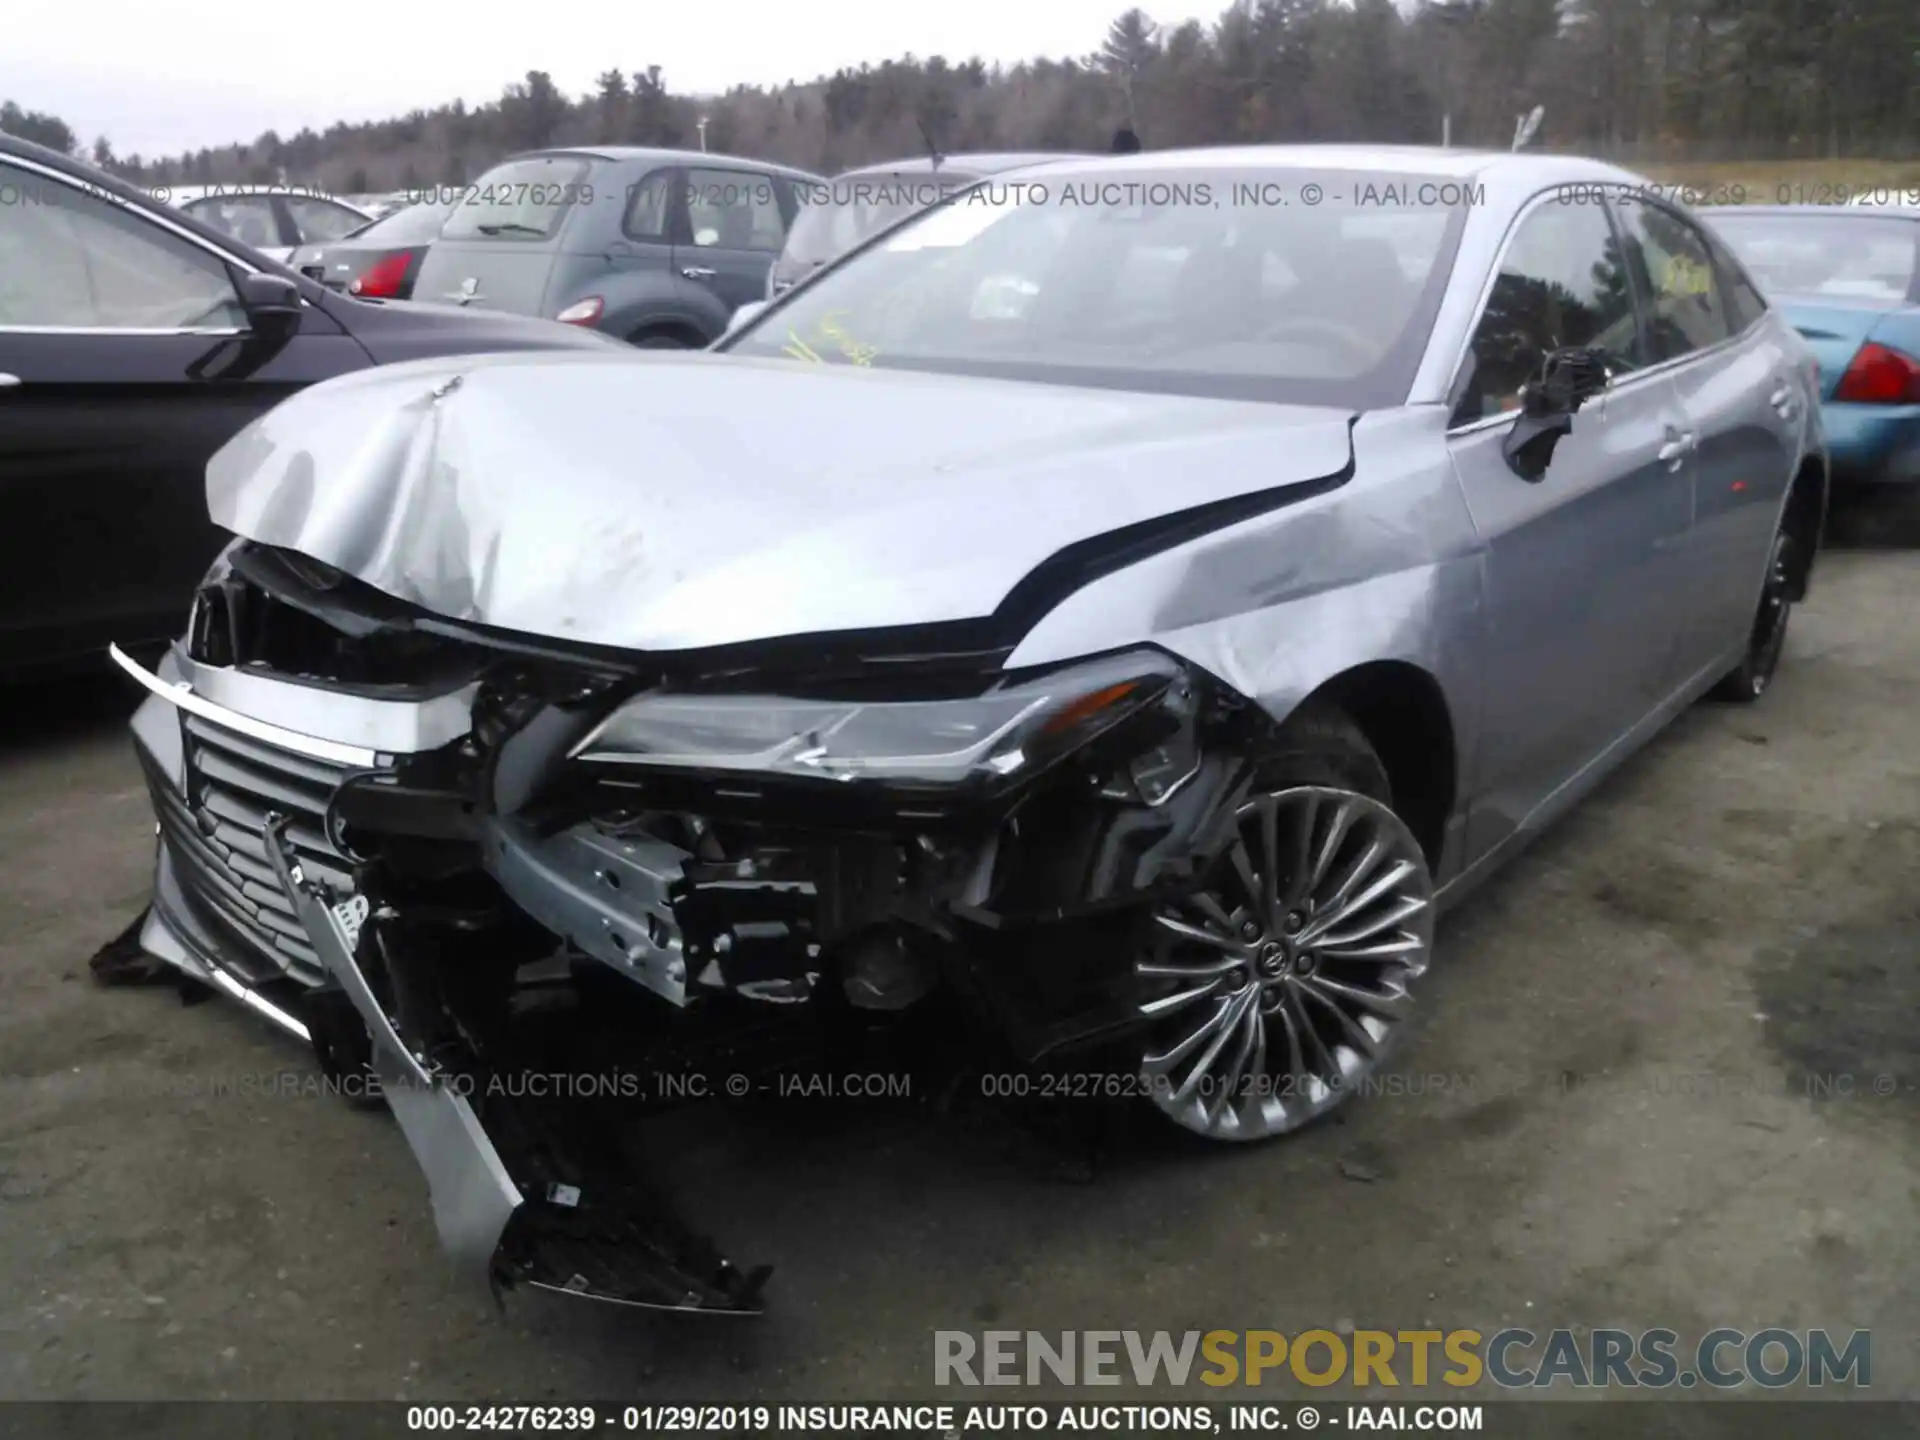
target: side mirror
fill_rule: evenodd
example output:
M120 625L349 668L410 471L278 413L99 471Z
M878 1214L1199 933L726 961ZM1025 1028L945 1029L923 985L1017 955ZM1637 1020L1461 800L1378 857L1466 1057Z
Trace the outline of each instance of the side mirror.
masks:
M740 330L759 316L767 307L769 302L765 300L745 302L733 312L727 327L728 334Z
M265 340L284 340L298 330L304 303L298 285L289 277L267 273L255 273L242 276L239 281L239 298L249 317L256 335Z
M1523 479L1535 484L1543 479L1560 437L1571 432L1573 415L1590 399L1606 390L1612 378L1606 353L1591 347L1567 347L1549 352L1543 359L1539 374L1522 390L1522 414L1503 442L1502 451L1511 469Z

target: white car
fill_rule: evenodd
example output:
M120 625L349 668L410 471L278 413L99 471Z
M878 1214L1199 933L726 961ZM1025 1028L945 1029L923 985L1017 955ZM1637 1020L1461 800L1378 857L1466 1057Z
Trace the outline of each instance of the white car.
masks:
M370 223L375 217L366 210L308 187L293 185L218 184L194 187L173 187L169 203L270 258L286 264L298 246L336 241Z

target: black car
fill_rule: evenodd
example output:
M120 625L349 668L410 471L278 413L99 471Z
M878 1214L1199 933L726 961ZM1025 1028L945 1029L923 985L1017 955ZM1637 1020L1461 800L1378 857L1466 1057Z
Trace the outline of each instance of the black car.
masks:
M409 299L428 247L437 239L447 218L459 204L459 191L453 191L445 200L437 196L408 205L337 240L299 247L288 263L300 273L329 287L365 298Z
M0 576L0 674L83 656L127 635L162 640L177 632L191 592L227 537L208 521L204 471L209 456L253 418L305 385L383 363L454 353L555 348L620 350L604 336L542 319L350 298L287 270L221 233L78 161L12 137L0 136Z

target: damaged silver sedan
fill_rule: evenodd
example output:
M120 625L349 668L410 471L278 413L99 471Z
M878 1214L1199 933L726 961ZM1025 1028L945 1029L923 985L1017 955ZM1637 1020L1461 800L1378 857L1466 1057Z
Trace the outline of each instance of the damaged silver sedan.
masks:
M375 1074L423 1168L446 1246L486 1278L671 1309L756 1311L766 1271L736 1267L664 1209L603 1133L474 1083L523 1070L769 1065L937 1011L1009 1064L1121 1077L1177 1126L1224 1143L1289 1133L1344 1101L1393 1055L1432 963L1435 915L1698 697L1763 692L1821 542L1828 483L1812 367L1800 343L1704 229L1612 167L1555 157L1312 147L1061 161L956 197L829 265L705 354L511 355L397 365L314 386L236 436L208 469L210 514L237 537L201 587L186 632L154 670L115 655L151 693L132 724L159 818L154 904L95 965L106 976L159 962L309 1039L329 1075Z

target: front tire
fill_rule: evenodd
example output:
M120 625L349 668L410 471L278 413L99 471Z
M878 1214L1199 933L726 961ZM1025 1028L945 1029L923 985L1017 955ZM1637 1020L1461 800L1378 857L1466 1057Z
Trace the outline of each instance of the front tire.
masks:
M1793 537L1783 530L1775 536L1768 569L1746 651L1739 666L1720 681L1712 693L1717 700L1749 704L1758 700L1768 689L1782 655L1792 611L1792 578L1796 561Z
M1384 768L1357 729L1343 716L1322 713L1293 721L1221 818L1219 850L1189 892L1155 910L1152 938L1135 961L1143 1015L1149 1021L1141 1064L1144 1087L1161 1113L1191 1132L1216 1141L1250 1141L1292 1132L1330 1111L1375 1073L1393 1050L1411 1011L1410 988L1430 966L1434 915L1432 878L1422 846L1393 807Z

